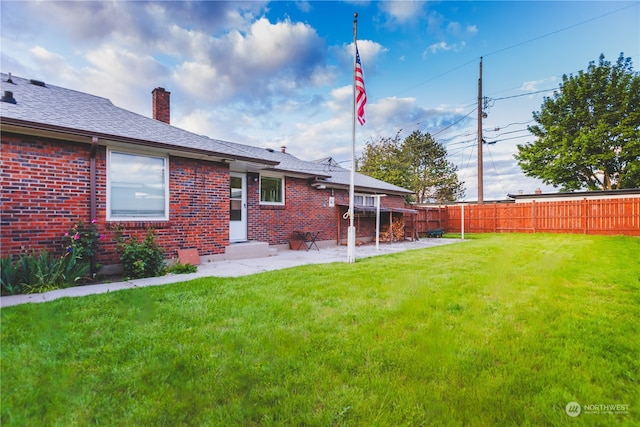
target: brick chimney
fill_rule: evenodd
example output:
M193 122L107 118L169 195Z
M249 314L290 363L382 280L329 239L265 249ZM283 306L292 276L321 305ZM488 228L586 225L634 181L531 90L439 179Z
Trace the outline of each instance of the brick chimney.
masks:
M170 93L161 87L156 87L152 92L152 108L153 118L160 121L170 124Z

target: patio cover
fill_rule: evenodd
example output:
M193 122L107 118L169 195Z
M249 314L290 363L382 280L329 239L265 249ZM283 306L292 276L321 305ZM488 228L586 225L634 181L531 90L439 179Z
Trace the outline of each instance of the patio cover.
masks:
M385 208L381 207L380 210L381 213L390 213L388 212L394 213L413 214L417 214L418 212L417 210L406 208L396 208L398 207ZM377 208L374 206L354 205L354 213L372 212L376 212ZM339 207L344 207L348 208L348 205L344 205L340 204Z

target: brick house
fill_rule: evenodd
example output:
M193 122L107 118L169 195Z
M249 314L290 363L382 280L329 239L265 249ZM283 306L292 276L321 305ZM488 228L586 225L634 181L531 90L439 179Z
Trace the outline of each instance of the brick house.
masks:
M315 162L303 161L282 150L266 149L208 138L170 125L170 93L158 87L152 93L153 119L114 106L108 99L1 73L1 160L2 191L0 253L3 257L33 250L60 251L63 234L78 222L88 223L94 218L105 239L101 240L97 262L104 265L118 264L118 258L111 225L119 225L127 236L143 237L149 227L156 231L157 239L169 258L175 257L179 249L197 249L201 258L223 258L243 242L261 242L272 249L285 247L295 231L319 231L322 244L340 244L346 237L347 221L342 218L348 204L349 172L330 159ZM386 220L412 212L405 208L404 198L411 191L356 173L355 189L358 239L373 237L375 224L371 214L373 195L384 194L381 204Z

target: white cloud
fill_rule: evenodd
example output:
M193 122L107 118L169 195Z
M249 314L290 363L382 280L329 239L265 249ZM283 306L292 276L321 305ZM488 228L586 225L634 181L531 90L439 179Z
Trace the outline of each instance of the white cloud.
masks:
M173 82L177 89L192 97L200 99L206 98L214 104L224 104L233 95L233 85L230 84L226 75L220 75L214 66L204 63L192 61L188 61L183 63L176 67L172 74Z
M199 31L205 30L210 33L226 32L229 28L240 29L245 28L248 22L252 22L256 13L259 13L268 1L256 1L246 2L229 2L225 1L205 2L198 1L190 2L168 2L102 1L55 1L21 2L27 10L31 22L45 26L52 16L56 19L56 29L67 34L75 45L93 41L102 41L106 38L139 46L153 46L155 42L162 39L171 23L187 29Z
M31 54L34 61L45 66L46 67L50 67L56 69L66 68L67 66L66 62L64 57L58 54L51 52L40 46L36 46L29 50Z
M428 2L424 1L383 1L378 4L381 11L388 15L389 24L394 25L400 25L416 21L424 15L424 5Z
M305 0L306 1L297 1L295 2L296 6L300 11L305 12L310 12L312 9L310 2Z
M416 102L415 98L406 98L389 97L380 100L370 107L371 114L389 121L393 123L399 118L404 118L405 120L412 115Z
M320 8L319 4L304 0L296 3L297 9L307 11L302 19L272 18L267 2L192 1L188 2L136 2L114 1L77 2L2 2L2 60L4 71L109 98L119 107L151 116L151 90L159 85L172 92L172 124L217 139L275 148L285 144L292 154L308 159L330 155L341 161L351 156L352 87L353 43L332 40L335 35L323 25L312 26L314 8ZM374 3L364 1L353 4L376 7L381 14L370 19L379 31L358 42L370 98L366 106L367 124L357 128L356 143L359 150L371 138L394 135L399 129L432 131L451 126L442 136L467 133L474 117L460 120L470 110L453 93L456 88L448 87L447 99L461 105L442 105L437 108L423 108L419 102L443 102L426 90L410 92L415 98L385 97L389 94L403 94L402 85L410 85L413 55L418 44L429 55L463 50L468 41L478 33L478 27L462 20L460 15L426 14L426 1L398 1ZM495 145L491 147L499 174L511 177L513 147ZM380 43L390 26L405 35L413 50L405 56L404 45L393 44L394 58L386 58L389 49ZM522 90L531 91L554 86L550 79L523 83ZM498 115L496 106L491 116L499 126L522 118L508 119L506 113ZM462 146L455 156L469 160L469 150ZM373 93L387 83L390 87L377 96ZM475 67L470 79L473 93L475 77ZM398 90L392 87L405 78ZM396 67L406 72L394 75ZM295 16L296 8L286 10Z
M379 57L387 53L389 50L379 43L371 40L358 40L357 44L365 77L365 85L367 74L374 74L377 69L376 65ZM353 42L347 44L343 44L337 52L341 65L347 69L352 69L354 58L354 47Z
M524 82L520 88L521 90L530 92L533 91L543 90L554 86L558 80L557 76L547 78L543 79Z
M449 33L455 35L459 35L460 33L461 26L459 22L458 22L453 21L448 24L446 29L447 33Z
M322 66L326 49L323 42L312 27L306 24L296 23L287 20L273 24L264 17L254 22L245 34L235 30L217 38L208 36L200 32L174 27L171 32L176 34L180 44L193 53L175 67L174 76L176 85L199 100L210 101L218 104L229 100L232 96L249 104L254 104L261 100L277 101L278 97L295 96L297 92L311 85L322 84L330 80L332 73Z
M168 70L150 55L143 55L117 47L105 45L84 53L88 66L74 73L76 81L67 84L87 92L109 98L118 106L150 115L151 109L151 91L156 87L168 82Z
M466 47L466 44L463 40L459 43L450 44L445 41L442 41L431 45L427 47L427 52L434 54L440 51L444 51L445 52L449 51L458 52Z

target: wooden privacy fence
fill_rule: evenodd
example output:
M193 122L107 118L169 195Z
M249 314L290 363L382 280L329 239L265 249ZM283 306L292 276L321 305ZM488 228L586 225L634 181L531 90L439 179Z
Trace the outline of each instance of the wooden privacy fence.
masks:
M618 199L588 199L565 201L513 203L496 203L480 205L449 205L441 207L415 207L418 211L416 222L417 234L424 235L429 229L444 228L448 232L460 233L462 229L462 217L464 208L464 231L470 233L495 232L518 232L531 233L542 232L640 236L640 198L622 198Z

